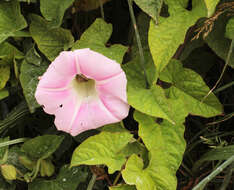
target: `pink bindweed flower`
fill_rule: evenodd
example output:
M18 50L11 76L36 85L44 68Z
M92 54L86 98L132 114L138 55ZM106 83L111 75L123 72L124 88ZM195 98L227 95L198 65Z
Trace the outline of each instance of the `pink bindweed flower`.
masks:
M40 78L35 95L36 99L40 105L42 105L46 113L55 115L55 124L58 130L64 131L74 136L84 131L97 128L107 124L118 122L125 118L128 114L129 106L127 103L126 86L127 82L125 74L118 63L100 54L89 49L79 49L81 50L69 51L63 51L50 65L45 73Z

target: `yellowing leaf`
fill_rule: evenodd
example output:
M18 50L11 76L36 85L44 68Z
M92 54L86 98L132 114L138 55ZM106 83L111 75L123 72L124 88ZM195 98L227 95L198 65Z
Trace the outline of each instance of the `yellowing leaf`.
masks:
M184 127L182 124L178 125L171 125L168 121L163 121L160 125L156 123L155 118L146 115L139 112L135 112L134 117L139 123L139 135L142 139L146 147L149 151L149 164L144 170L144 164L141 158L134 154L129 158L126 164L125 168L122 172L122 175L126 183L130 185L136 185L137 190L141 190L145 189L150 190L160 189L165 190L175 190L177 185L177 180L175 175L178 168L182 160L184 149L185 151L185 141L183 137L184 133Z
M168 3L170 16L166 18L164 17L159 17L159 21L158 25L151 21L148 35L150 51L152 55L154 62L159 74L163 70L175 53L179 45L183 43L186 33L190 26L194 25L197 20L201 17L206 16L205 6L203 0L198 0L194 2L192 11L187 10L182 7L179 1L167 0L166 3Z
M114 173L115 171L120 170L122 166L126 160L126 156L122 154L118 154L128 143L131 140L132 136L129 132L125 131L121 132L110 132L104 131L99 134L94 136L92 136L87 139L81 144L76 148L73 154L71 162L71 166L76 166L84 164L89 165L97 165L104 164L108 166L108 170L110 174Z
M0 64L0 90L5 87L6 84L10 77L10 66L5 65L7 66L5 66Z
M205 1L208 12L208 15L206 16L211 17L215 11L216 6L219 2L219 0L203 0Z
M172 60L161 74L163 76L165 70L165 74L170 76L171 81L170 82L172 85L168 90L169 97L173 99L182 99L183 108L189 113L195 115L199 115L205 117L212 117L218 115L222 113L222 105L212 92L206 99L205 97L210 90L203 80L198 74L193 71L189 69L183 68L181 62L174 60Z

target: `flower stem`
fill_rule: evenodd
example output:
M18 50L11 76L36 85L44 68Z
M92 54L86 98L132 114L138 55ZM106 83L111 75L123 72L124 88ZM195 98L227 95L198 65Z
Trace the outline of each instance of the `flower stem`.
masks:
M208 182L209 182L217 175L221 172L234 161L234 155L232 156L221 165L209 175L205 178L197 185L191 190L202 190Z
M135 33L137 43L139 51L141 65L144 73L144 76L146 84L146 88L148 89L149 87L149 83L147 77L145 66L145 62L143 52L143 50L140 37L138 29L136 23L136 21L132 5L132 0L128 0L128 3L130 15Z
M96 177L96 174L93 174L91 180L90 180L88 185L87 190L92 190L93 187L95 183L97 175Z

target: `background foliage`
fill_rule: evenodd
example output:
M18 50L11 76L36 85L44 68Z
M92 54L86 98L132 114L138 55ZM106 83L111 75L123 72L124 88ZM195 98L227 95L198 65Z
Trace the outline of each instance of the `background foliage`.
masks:
M152 190L225 189L233 189L234 146L233 141L233 106L234 28L234 0L80 0L0 0L0 162L0 189L7 190L23 189L36 190L86 190ZM91 130L74 137L56 130L53 116L45 114L36 101L34 95L39 78L46 70L49 65L61 51L89 48L119 62L126 74L128 82L127 87L128 102L131 106L129 116L120 123L105 126L97 130ZM214 174L219 166L224 170L219 174ZM205 177L204 184L197 183ZM211 172L211 178L205 178Z

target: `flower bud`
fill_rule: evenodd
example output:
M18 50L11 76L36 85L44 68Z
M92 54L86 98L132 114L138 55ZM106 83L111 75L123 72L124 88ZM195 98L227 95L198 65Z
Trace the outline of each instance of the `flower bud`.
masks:
M42 160L41 162L40 173L42 177L47 176L49 177L52 176L55 170L55 168L51 161L49 160Z
M1 165L1 172L3 176L6 180L15 180L16 178L17 172L16 174L16 169L13 165L3 164L5 165Z
M36 166L36 162L34 161L33 161L26 156L19 156L19 162L26 168L30 170L34 170L32 169Z

